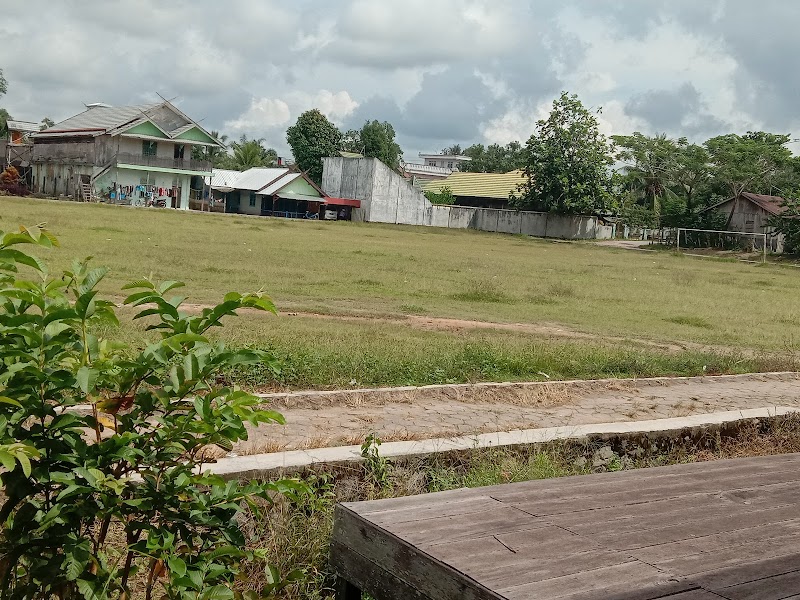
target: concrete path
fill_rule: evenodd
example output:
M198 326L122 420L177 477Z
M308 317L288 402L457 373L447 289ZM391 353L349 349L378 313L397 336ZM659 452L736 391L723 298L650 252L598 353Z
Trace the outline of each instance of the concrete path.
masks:
M314 392L265 395L265 402L285 415L286 426L271 425L252 430L249 440L238 445L233 451L238 455L267 453L289 450L360 444L369 433L375 433L384 441L419 440L515 430L661 419L774 406L800 407L800 373L777 373L734 376L585 381L517 384L487 384L329 392Z

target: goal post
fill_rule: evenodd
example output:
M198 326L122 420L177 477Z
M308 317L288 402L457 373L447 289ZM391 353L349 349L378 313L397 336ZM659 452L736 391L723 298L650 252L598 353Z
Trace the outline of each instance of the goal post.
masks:
M685 228L676 228L676 249L707 248L722 250L760 251L761 257L761 262L766 262L767 257L768 233L758 233Z

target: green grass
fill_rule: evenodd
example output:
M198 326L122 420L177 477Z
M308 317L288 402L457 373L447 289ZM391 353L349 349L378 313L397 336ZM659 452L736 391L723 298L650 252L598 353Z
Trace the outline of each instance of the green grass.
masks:
M283 312L312 311L345 315L405 316L409 314L499 322L555 325L598 336L588 340L549 339L535 333L482 330L429 331L410 328L403 322L334 321L301 317L267 318L247 315L231 322L221 335L236 344L270 347L288 361L281 381L288 385L339 386L355 381L362 385L540 378L544 372L553 378L628 375L694 374L706 371L735 372L767 369L792 360L753 358L752 350L774 353L796 348L800 309L800 273L795 269L694 259L679 255L642 253L584 243L565 243L484 232L341 222L321 223L217 215L4 197L0 199L0 229L11 230L21 224L45 223L61 239L62 249L46 253L53 271L66 267L76 257L94 256L94 262L111 267L102 292L120 298L122 284L141 277L184 280L189 302L204 304L217 301L228 291L267 291ZM665 353L638 342L692 342L716 347L714 352ZM267 376L251 372L239 374L254 385L267 384ZM136 342L140 329L124 322L121 335ZM604 336L634 340L623 345Z

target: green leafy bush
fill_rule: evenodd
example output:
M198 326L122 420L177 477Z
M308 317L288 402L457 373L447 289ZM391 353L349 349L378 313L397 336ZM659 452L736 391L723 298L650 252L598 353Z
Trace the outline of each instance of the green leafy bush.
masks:
M212 445L228 450L247 436L246 424L283 423L281 414L258 409L258 397L217 384L219 371L238 365L266 364L276 368L273 356L256 350L233 351L206 338L207 332L241 307L275 312L272 302L265 295L229 293L219 305L191 316L180 310L182 298L166 296L183 284L171 281L157 286L145 279L125 287L135 290L124 303L141 309L136 318L152 319L148 328L159 331L162 339L137 353L93 334L97 321L116 322L113 303L98 298L97 287L107 270L79 262L58 277L50 277L40 258L19 249L21 245L56 246L56 238L40 226L0 235L0 473L4 495L0 512L0 599L128 599L136 592L148 598L211 600L265 597L302 575L299 571L282 575L269 566L260 592L237 592L235 582L242 564L265 557L259 550L250 550L238 516L244 506L257 511L269 506L277 494L296 499L308 490L293 479L267 483L225 481L203 470L205 448ZM37 274L29 280L21 276L25 266Z

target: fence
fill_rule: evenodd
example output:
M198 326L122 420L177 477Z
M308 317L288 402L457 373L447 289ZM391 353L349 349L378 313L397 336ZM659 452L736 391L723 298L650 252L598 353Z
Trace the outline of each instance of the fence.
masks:
M425 225L440 227L474 229L483 231L519 234L541 237L569 239L612 239L615 234L615 227L603 225L596 216L564 215L549 213L455 206L434 205L427 210Z

